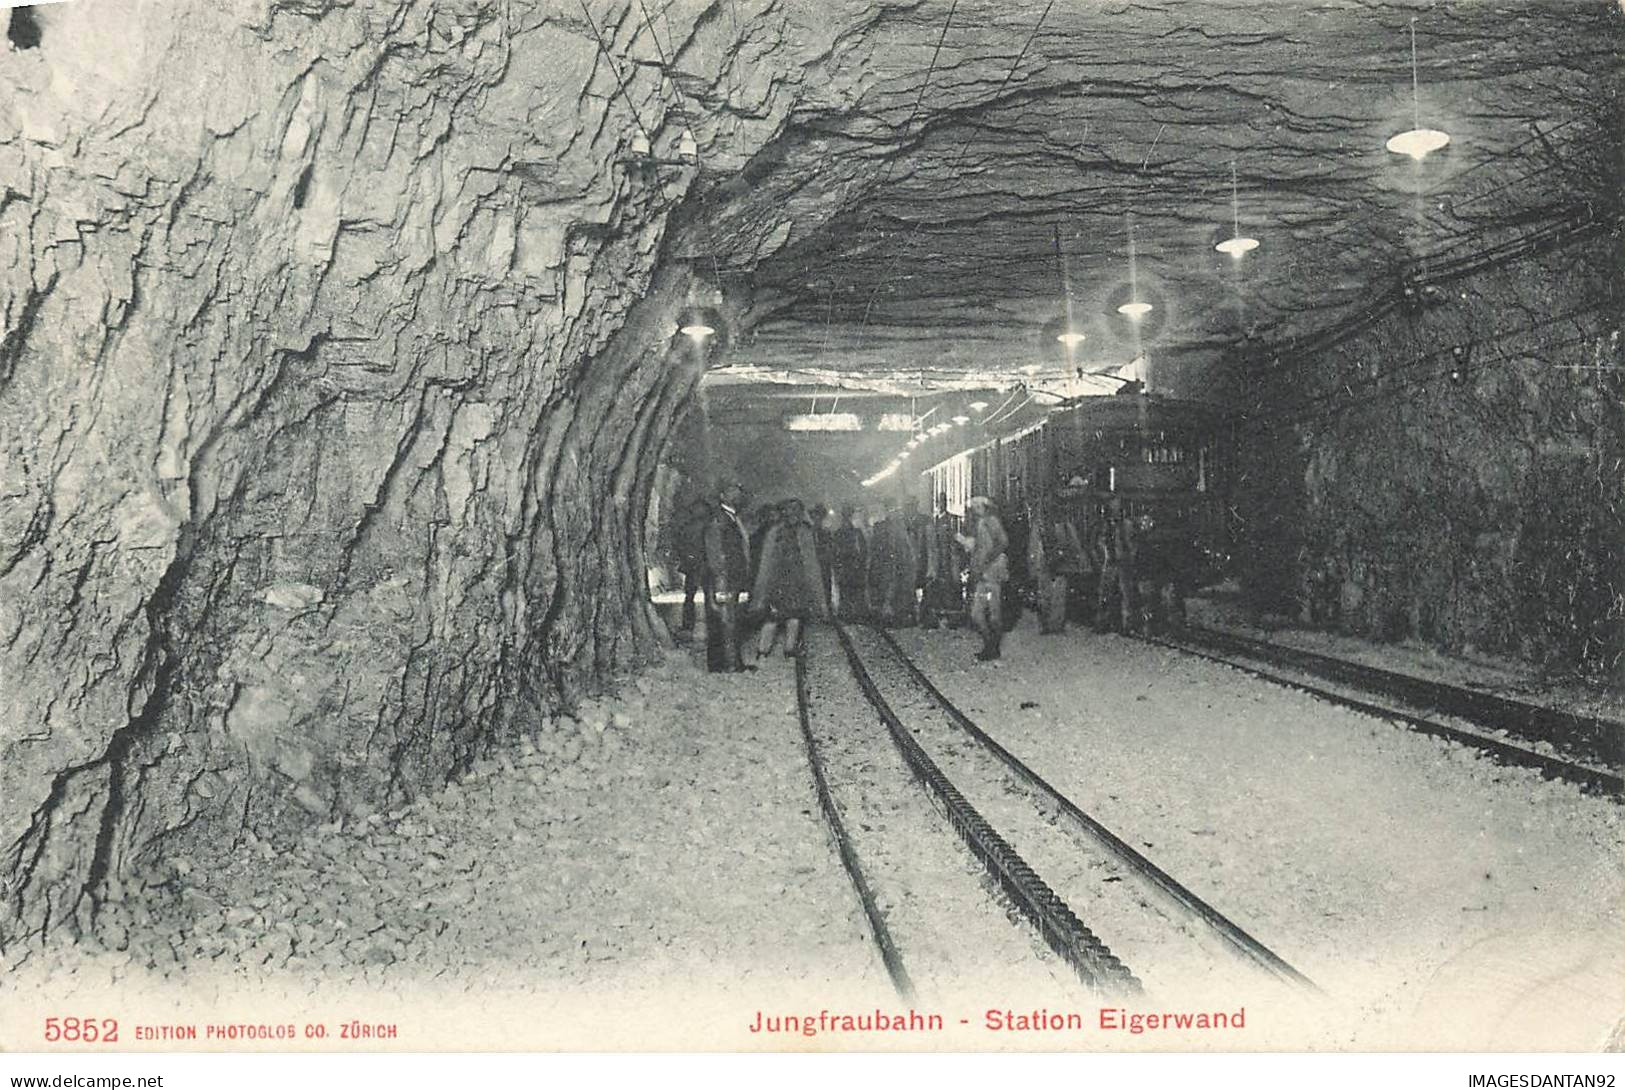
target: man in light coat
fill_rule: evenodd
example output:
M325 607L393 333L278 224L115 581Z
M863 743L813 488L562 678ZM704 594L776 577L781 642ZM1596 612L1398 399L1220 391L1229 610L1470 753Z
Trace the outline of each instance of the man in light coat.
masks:
M998 660L1004 630L1002 620L1002 600L1004 584L1009 579L1008 536L989 498L978 496L967 501L967 513L973 521L972 534L959 536L958 540L969 555L970 575L973 587L969 619L983 638L983 646L976 656L979 661Z

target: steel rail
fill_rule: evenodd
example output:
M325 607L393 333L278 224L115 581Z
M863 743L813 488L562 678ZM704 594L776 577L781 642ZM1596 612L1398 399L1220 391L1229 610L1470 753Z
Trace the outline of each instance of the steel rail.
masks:
M911 1003L915 995L914 986L903 964L902 957L881 913L872 888L865 877L829 789L817 743L811 729L804 657L796 656L795 677L798 715L820 808L833 836L840 859L857 895L884 965L898 996Z
M1408 712L1373 703L1276 674L1209 649L1205 650L1164 636L1138 636L1141 641L1230 667L1269 683L1304 693L1326 702L1409 727L1421 733L1449 740L1481 750L1502 764L1535 769L1547 778L1573 783L1584 791L1620 800L1625 798L1625 776L1534 751L1475 732L1452 726ZM1258 653L1254 656L1276 665L1290 667L1290 663Z
M1545 741L1602 764L1616 764L1625 753L1625 724L1409 675L1224 631L1186 624L1178 634L1189 642L1248 655L1396 698L1446 714L1455 715L1530 741Z
M874 629L910 676L957 726L1053 803L1089 836L1215 933L1232 951L1276 977L1317 995L1324 995L1318 985L1168 874L1057 790L1039 774L993 739L941 692L885 629Z
M856 680L915 776L945 806L950 823L1056 955L1071 966L1085 985L1098 993L1111 996L1132 996L1142 993L1142 985L1132 972L1077 917L1071 909L988 823L934 763L884 699L864 665L843 625L834 626Z

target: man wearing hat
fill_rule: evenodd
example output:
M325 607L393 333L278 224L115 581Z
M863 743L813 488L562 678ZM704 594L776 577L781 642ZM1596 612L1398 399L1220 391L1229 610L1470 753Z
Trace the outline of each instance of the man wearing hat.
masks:
M975 496L967 502L967 513L974 523L971 535L959 535L958 541L969 554L970 573L973 589L969 613L971 621L983 638L983 646L976 656L981 662L999 659L1003 632L1002 615L1002 588L1009 576L1008 537L991 501L987 497Z
M710 672L736 672L752 669L743 663L740 644L740 594L749 585L751 552L749 539L739 515L744 494L743 486L733 481L721 490L719 503L706 524L704 535L706 569L704 582L706 625L707 667Z

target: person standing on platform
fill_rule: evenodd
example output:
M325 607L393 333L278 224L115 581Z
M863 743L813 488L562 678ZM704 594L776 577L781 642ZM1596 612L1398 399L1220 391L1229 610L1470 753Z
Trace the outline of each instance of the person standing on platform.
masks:
M684 596L681 613L680 631L692 632L696 621L696 598L704 584L706 567L705 530L711 514L711 510L703 495L695 492L679 507L676 514L675 540L678 568L684 579Z
M844 621L861 621L866 614L868 553L866 540L862 530L855 523L856 509L850 505L841 512L839 527L835 530L833 549L838 611L839 618Z
M926 539L926 581L922 604L922 623L931 628L942 618L950 618L956 628L962 623L960 616L964 610L961 552L957 544L958 520L948 511L948 496L944 493L937 497L937 512L930 524Z
M1097 598L1096 628L1100 631L1116 631L1133 635L1139 628L1139 604L1137 592L1135 559L1136 545L1134 529L1120 497L1112 497L1096 543L1101 569Z
M837 521L833 511L821 504L810 509L809 515L815 538L826 614L833 614L834 548L834 537Z
M743 663L740 644L740 596L747 585L751 568L751 553L749 539L739 515L744 490L737 482L726 485L720 494L720 502L706 523L704 537L706 564L704 585L705 595L707 666L710 672L736 672L751 669Z
M919 620L927 580L928 560L928 538L930 533L931 519L920 511L918 499L910 495L904 502L903 519L914 561L913 586L914 609L908 623L913 624Z
M959 535L958 541L970 556L970 574L973 585L970 619L983 638L983 646L976 656L981 662L999 659L1004 627L1001 609L1004 586L1009 577L1008 538L989 498L978 496L968 502L967 511L973 521L971 535Z
M1034 528L1029 547L1029 568L1033 575L1037 593L1041 634L1057 634L1065 632L1068 602L1074 581L1081 579L1086 569L1086 563L1076 531L1065 516L1041 516L1034 520Z
M912 549L900 504L894 500L882 518L871 527L869 542L869 592L871 609L875 622L888 627L914 624L917 620L915 597L915 563Z
M784 655L790 658L799 652L803 624L812 617L824 618L828 615L823 593L823 578L818 560L815 531L799 500L791 499L781 504L779 516L765 540L758 576L751 593L752 609L766 616L758 642L758 658L766 657L771 651L780 622L784 624Z

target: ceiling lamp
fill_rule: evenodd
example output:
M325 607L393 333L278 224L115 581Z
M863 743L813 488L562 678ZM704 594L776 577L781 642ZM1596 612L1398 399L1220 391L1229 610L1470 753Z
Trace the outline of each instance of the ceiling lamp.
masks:
M1126 213L1130 280L1130 300L1118 306L1116 311L1137 322L1153 310L1153 305L1139 299L1137 281L1137 261L1134 237L1132 213Z
M954 424L961 426L969 422L970 417L962 415L957 415L952 418Z
M1218 252L1225 253L1238 260L1259 246L1258 240L1242 236L1239 227L1239 203L1237 189L1236 164L1232 159L1232 192L1233 236L1217 244L1215 248Z
M694 349L712 357L719 357L728 344L727 328L720 310L712 306L690 305L678 313L673 333L687 339Z
M925 442L929 439L929 435L924 432L918 432L914 437L914 441L921 443Z
M1087 339L1085 334L1069 330L1056 335L1056 340L1065 346L1069 349L1074 349Z
M690 129L685 128L678 139L677 150L679 158L689 161L695 161L698 157L698 147L696 139Z
M1038 374L1041 369L1040 365L1036 364L1030 364L1020 368L1024 373L1030 376L1034 376Z
M1393 153L1405 155L1419 162L1428 155L1445 147L1450 141L1449 135L1441 130L1423 128L1420 118L1415 29L1416 17L1411 17L1410 22L1411 48L1411 62L1413 81L1413 108L1414 128L1391 137L1386 143L1387 150Z
M979 412L986 410L988 406L987 402L978 400L970 403L969 407L974 411Z

